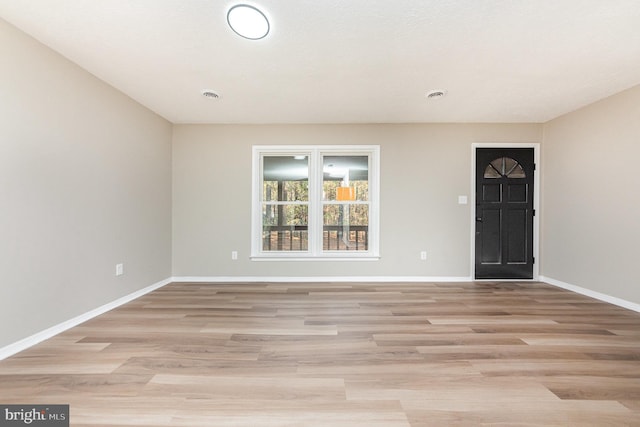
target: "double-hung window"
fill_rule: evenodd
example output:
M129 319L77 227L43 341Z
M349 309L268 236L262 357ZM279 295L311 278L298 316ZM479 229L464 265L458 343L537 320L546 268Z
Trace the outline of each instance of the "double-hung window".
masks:
M253 146L252 259L374 259L379 257L379 146Z

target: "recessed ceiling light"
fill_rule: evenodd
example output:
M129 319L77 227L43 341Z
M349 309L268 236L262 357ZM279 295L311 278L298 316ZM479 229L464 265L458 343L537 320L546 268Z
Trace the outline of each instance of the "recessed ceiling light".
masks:
M427 93L426 96L429 99L439 99L443 97L447 94L447 91L445 90L432 90Z
M266 37L270 30L270 25L268 20L264 13L257 8L246 4L238 4L229 9L227 16L227 21L231 29L240 36L252 40L258 40Z
M203 96L207 98L214 99L219 99L221 98L220 94L212 90L203 90L202 93Z

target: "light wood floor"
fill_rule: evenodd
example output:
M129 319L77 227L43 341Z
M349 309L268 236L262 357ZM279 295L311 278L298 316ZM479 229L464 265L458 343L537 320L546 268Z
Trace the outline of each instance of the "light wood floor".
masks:
M172 284L90 321L0 363L0 403L70 404L72 426L363 426L640 426L640 314L539 283L500 283L324 284Z

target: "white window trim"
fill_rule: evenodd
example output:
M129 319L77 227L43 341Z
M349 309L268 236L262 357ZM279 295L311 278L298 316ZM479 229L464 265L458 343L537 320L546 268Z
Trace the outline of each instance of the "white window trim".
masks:
M376 145L291 145L285 146L255 145L252 149L252 193L251 260L258 261L369 261L379 259L379 220L380 206L379 199L380 187L379 183L380 167L380 147ZM281 155L298 155L303 154L314 160L309 162L309 251L262 251L262 207L261 203L262 185L262 164L261 159L264 154ZM322 167L319 167L322 156L327 155L369 155L369 210L368 251L322 251L322 243L317 241L322 235L323 221L321 212L323 203L320 189L323 178Z

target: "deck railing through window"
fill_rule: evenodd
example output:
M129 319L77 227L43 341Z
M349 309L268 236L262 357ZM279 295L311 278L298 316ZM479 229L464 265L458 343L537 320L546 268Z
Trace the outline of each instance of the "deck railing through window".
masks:
M368 226L323 226L323 250L326 251L364 251L368 250ZM308 226L270 226L263 229L263 251L305 251L308 247Z

